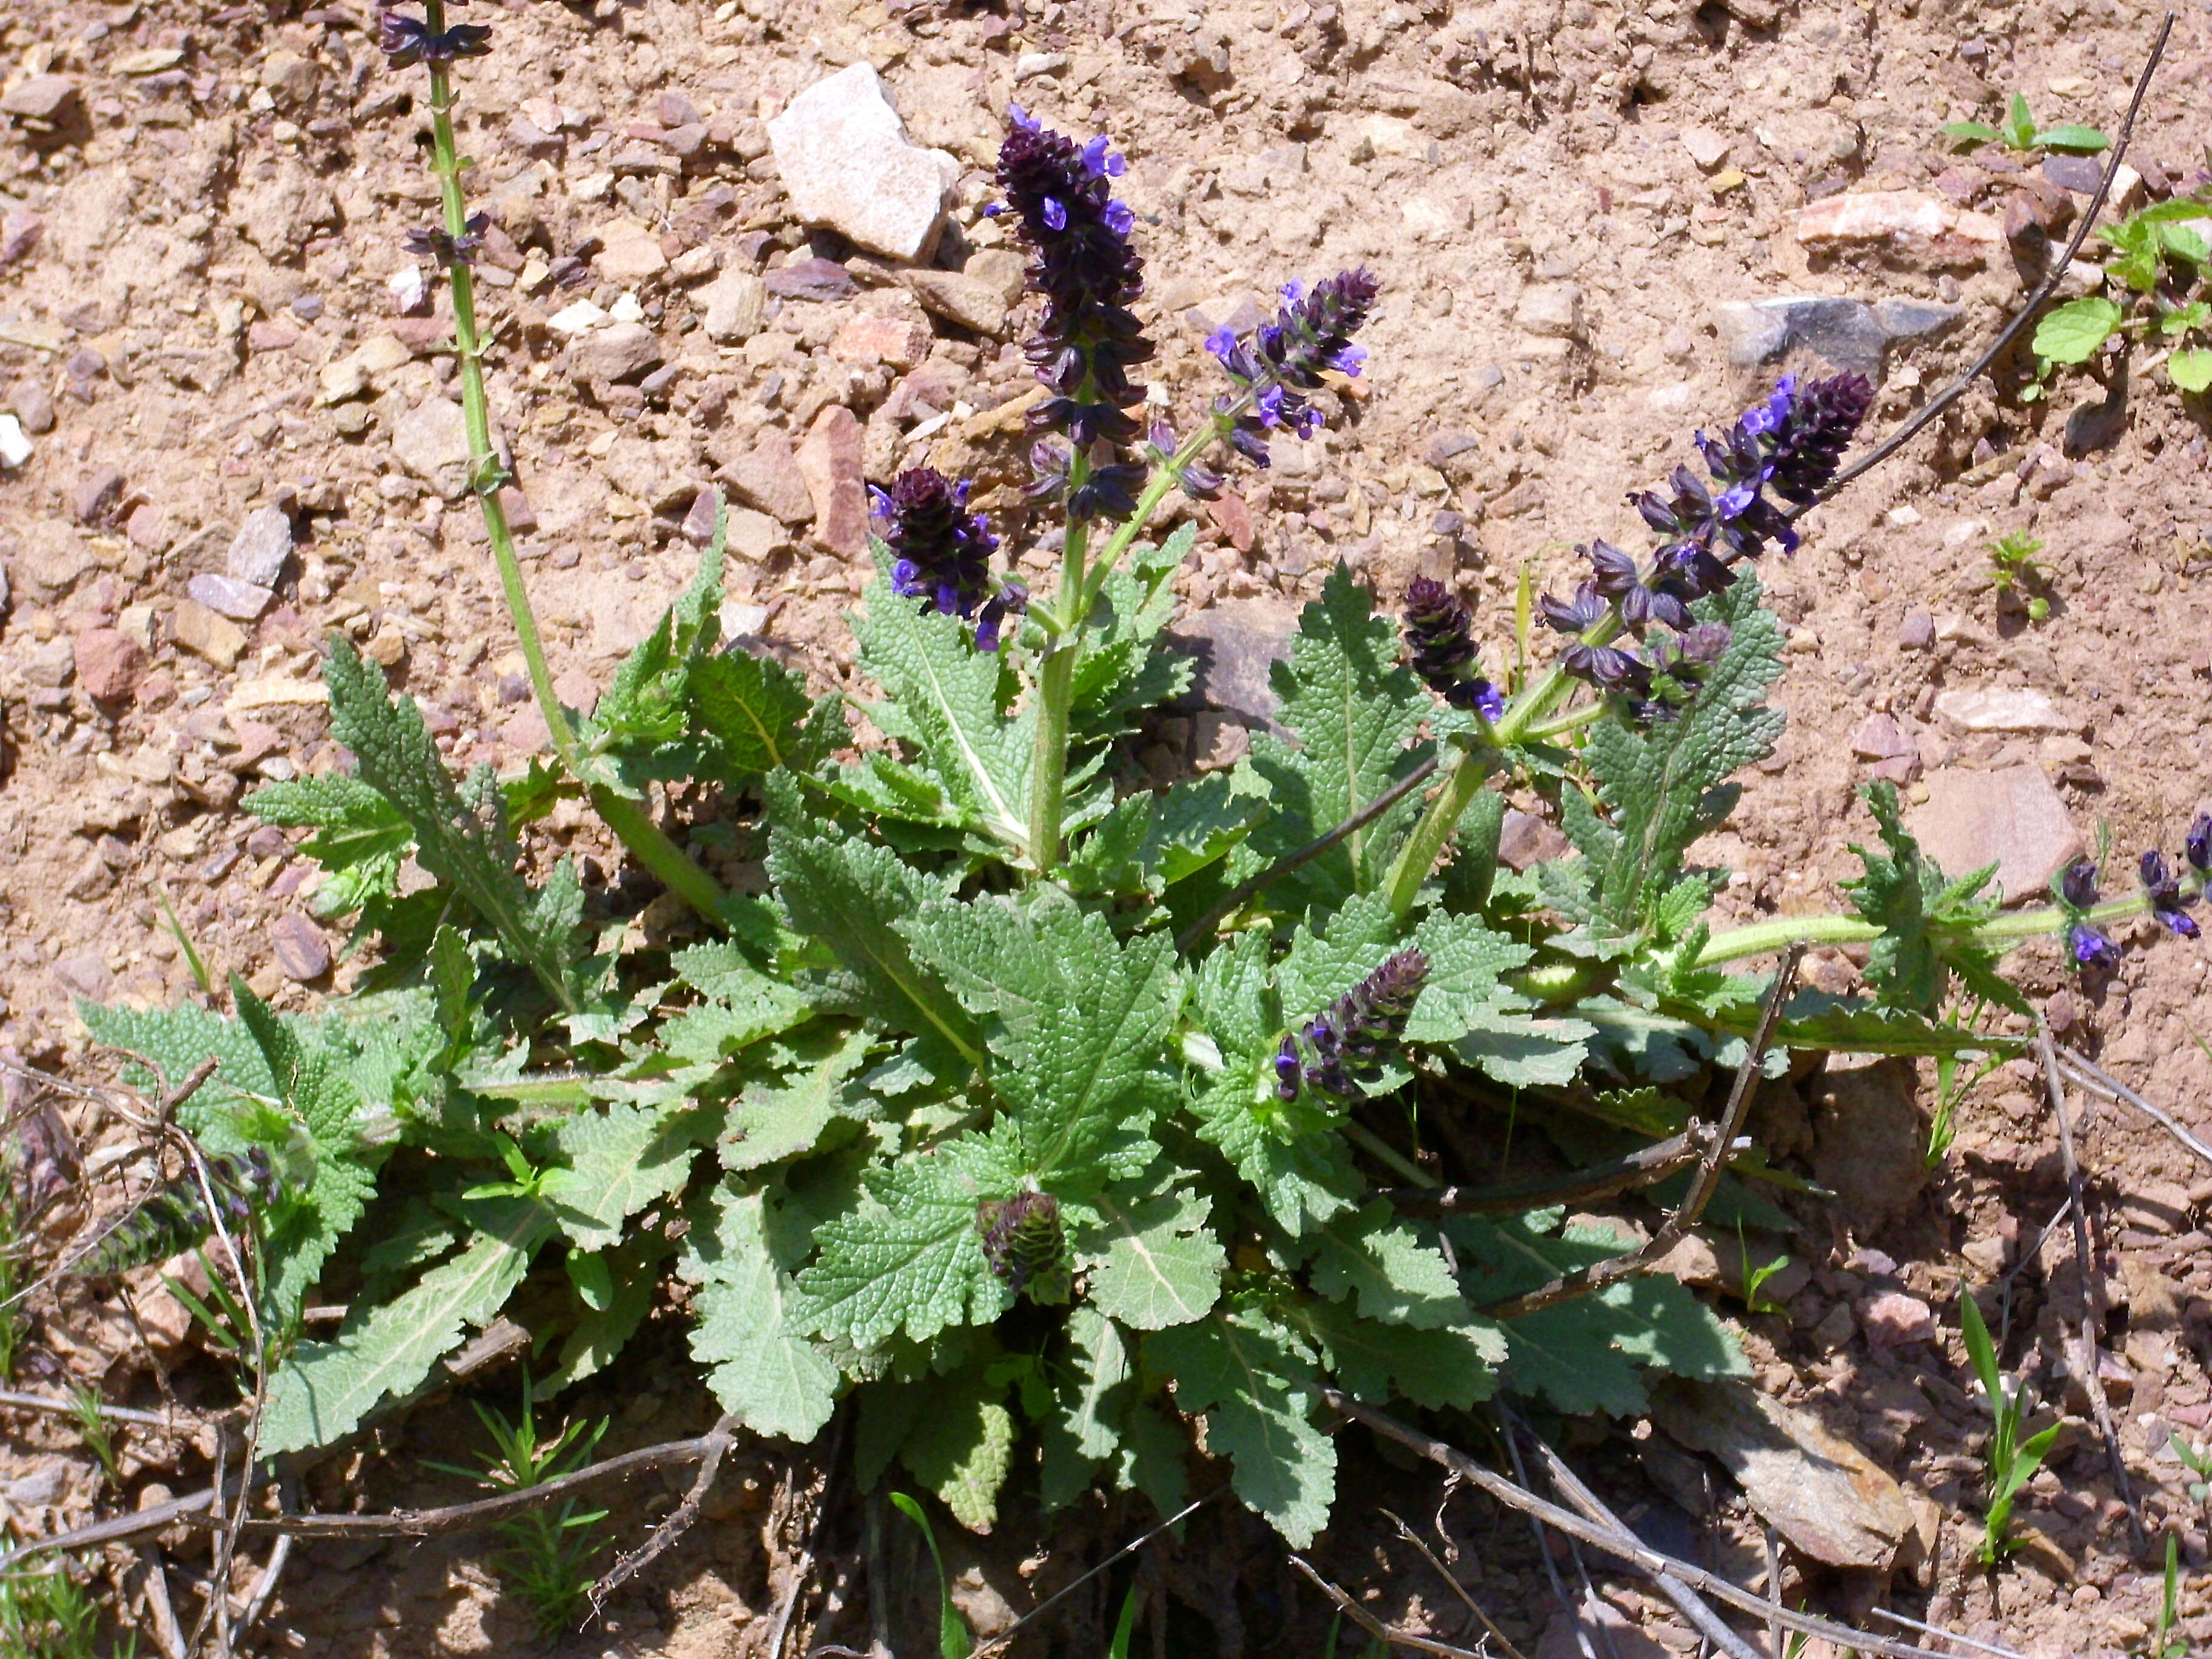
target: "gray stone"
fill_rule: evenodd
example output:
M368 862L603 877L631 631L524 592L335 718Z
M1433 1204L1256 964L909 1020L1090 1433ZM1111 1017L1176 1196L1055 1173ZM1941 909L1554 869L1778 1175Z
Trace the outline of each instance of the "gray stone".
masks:
M2045 157L2041 165L2042 175L2052 183L2081 196L2094 196L2102 182L2103 167L2093 157L2052 154Z
M21 82L0 98L0 112L32 120L59 125L68 120L75 112L80 95L76 82L61 75L34 75Z
M1270 682L1273 663L1286 658L1297 626L1297 606L1279 598L1224 600L1177 623L1169 633L1169 645L1195 659L1198 673L1190 696L1192 710L1212 708L1238 714L1249 723L1265 723L1279 731L1274 719L1280 705Z
M328 943L321 931L308 918L295 912L283 915L269 924L268 935L278 968L289 979L304 985L319 979L330 970L332 957Z
M571 349L572 360L578 370L588 379L617 384L638 378L665 361L665 355L655 331L642 323L617 323L583 335Z
M1964 306L1888 297L1874 303L1874 314L1886 337L1893 343L1932 337L1949 331L1966 316Z
M220 614L244 623L258 619L274 601L274 592L266 586L210 572L192 576L185 588L191 599Z
M1829 1431L1812 1415L1782 1404L1741 1382L1702 1382L1675 1377L1652 1392L1651 1416L1661 1429L1681 1444L1717 1457L1742 1488L1753 1509L1802 1553L1831 1566L1887 1571L1914 1520L1899 1484L1855 1446Z
M404 411L392 425L392 443L394 454L406 471L429 485L447 500L458 500L467 489L471 459L465 414L459 403L434 396Z
M824 303L845 298L855 292L856 282L843 265L824 258L811 256L768 272L764 283L767 293L779 297Z
M904 273L904 280L925 310L989 337L1004 332L1009 309L1003 290L994 283L962 273L934 270L916 270Z
M2008 899L2033 900L2043 894L2051 876L2083 852L2083 844L2057 792L2039 766L2021 765L1982 773L1944 767L1930 772L1926 780L1929 799L1913 811L1907 823L1923 850L1948 876L1964 875L1993 863L1998 866L1996 879Z
M806 223L830 226L866 249L905 261L921 258L937 238L945 190L958 175L958 162L945 152L923 149L908 143L901 119L887 100L875 69L864 59L807 88L767 125L769 138L795 216Z
M1018 302L1026 286L1028 260L1021 254L1008 248L979 249L967 258L961 274L987 283L998 290L1010 307Z
M226 574L239 581L269 589L276 585L295 546L292 518L282 508L272 505L262 507L248 514L231 542L226 559Z
M1936 636L1935 623L1931 616L1924 611L1915 609L1908 611L1901 621L1897 636L1899 648L1907 651L1926 651L1933 647Z
M1873 306L1844 296L1799 295L1778 296L1754 301L1728 301L1715 307L1712 318L1734 367L1748 368L1778 359L1794 349L1810 350L1836 368L1877 378L1882 374L1887 349L1891 343L1929 337L1954 326L1963 315L1963 307L1905 300L1884 300Z
M1852 1064L1832 1058L1825 1073L1808 1086L1811 1097L1814 1178L1838 1194L1838 1211L1860 1238L1870 1237L1908 1210L1926 1186L1929 1172L1924 1158L1925 1130L1915 1104L1913 1074L1907 1065L1883 1057Z

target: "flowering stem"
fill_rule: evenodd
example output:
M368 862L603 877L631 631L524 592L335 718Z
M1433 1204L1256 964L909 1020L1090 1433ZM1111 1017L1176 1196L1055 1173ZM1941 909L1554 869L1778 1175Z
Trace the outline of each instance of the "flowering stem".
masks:
M1714 934L1693 965L1705 969L1770 953L1797 942L1810 945L1867 944L1883 937L1884 928L1856 915L1826 914L1777 918ZM2063 933L2076 917L2056 906L2000 915L1954 936L1960 944L1979 947L2008 947L2033 938ZM2078 918L2098 927L2146 915L2153 908L2147 895L2139 894L2102 902L2078 912Z
M572 777L580 775L574 731L556 693L498 490L506 477L492 442L482 364L483 343L473 301L473 275L465 258L447 265L453 307L455 338L470 463L470 484L479 505L508 610L514 624L530 679L560 764ZM654 823L643 806L603 785L587 785L587 794L600 817L643 866L709 921L718 921L726 896L718 884ZM461 166L451 118L455 100L448 70L433 62L428 66L434 145L430 167L439 181L446 235L458 244L468 233L467 213L460 181ZM445 29L442 0L425 0L424 27L434 34Z
M1034 742L1030 821L1030 854L1036 872L1042 876L1057 866L1060 851L1069 727L1074 675L1082 647L1081 633L1094 598L1086 589L1087 520L1070 517L1065 529L1060 580L1047 614L1053 619L1039 674L1038 711ZM1071 454L1066 490L1071 500L1089 479L1092 467L1085 446L1078 443ZM1087 383L1082 396L1091 395Z

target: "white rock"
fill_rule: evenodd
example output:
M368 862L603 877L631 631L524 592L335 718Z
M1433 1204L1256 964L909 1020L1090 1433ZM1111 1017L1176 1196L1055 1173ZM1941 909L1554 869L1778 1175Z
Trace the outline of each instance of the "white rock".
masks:
M1938 715L1966 730L1979 732L2064 732L2071 725L2048 696L2026 688L1948 690L1937 697L1934 706Z
M1066 53L1030 52L1024 54L1017 60L1015 79L1018 83L1065 70L1068 67L1069 58Z
M1692 126L1684 130L1680 136L1680 142L1695 165L1704 170L1709 171L1717 167L1729 153L1731 143L1727 137L1711 129L1700 126Z
M410 264L396 270L386 279L386 285L397 311L403 314L412 314L423 307L429 302L428 280L419 265Z
M730 270L694 295L693 302L703 313L703 325L710 338L722 344L741 344L759 332L763 324L766 290L763 280L753 272Z
M1797 240L1808 245L1834 242L1886 240L1899 238L1932 238L1960 225L1960 211L1941 198L1913 191L1872 191L1840 194L1813 202L1798 211Z
M1519 327L1534 333L1563 338L1580 337L1584 327L1580 288L1571 282L1533 283L1522 291L1514 319Z
M632 323L643 321L645 315L643 307L634 292L626 292L618 297L607 314L614 323Z
M33 447L24 433L17 417L11 414L0 414L0 465L11 470L21 467L32 457Z
M609 320L609 313L588 300L580 300L549 318L547 325L556 331L571 335L580 334Z
M225 568L228 577L264 589L274 587L295 545L293 524L289 514L281 507L271 505L255 510L245 518L228 548Z
M805 222L829 226L869 250L905 261L920 258L938 231L949 179L957 179L959 163L945 153L910 145L899 117L887 100L875 69L864 59L811 87L767 125L771 146L793 210Z

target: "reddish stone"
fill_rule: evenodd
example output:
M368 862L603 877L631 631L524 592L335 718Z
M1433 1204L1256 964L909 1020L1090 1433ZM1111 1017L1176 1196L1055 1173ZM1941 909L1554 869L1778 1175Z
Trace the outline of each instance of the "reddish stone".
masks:
M852 556L866 547L867 503L862 469L861 428L848 408L832 404L821 411L796 455L797 469L805 482L815 509L813 537L825 547L839 554Z
M1234 491L1224 490L1218 498L1206 504L1208 515L1239 552L1249 551L1254 541L1254 527L1249 509L1242 497Z
M121 471L112 466L102 466L82 479L71 492L70 501L73 517L78 524L89 525L105 518L121 500L126 481Z
M418 356L437 349L441 343L451 337L453 331L449 320L434 317L398 317L389 319L387 326L392 336Z
M866 315L854 318L842 325L830 343L830 355L839 362L856 363L879 362L901 369L911 369L928 356L933 337L927 324L913 319Z
M133 637L114 628L90 628L76 635L72 650L76 676L82 689L96 701L106 702L130 696L147 663L144 650Z
M297 983L310 983L329 972L332 962L329 944L321 932L309 919L295 912L278 916L268 927L270 941L280 971Z

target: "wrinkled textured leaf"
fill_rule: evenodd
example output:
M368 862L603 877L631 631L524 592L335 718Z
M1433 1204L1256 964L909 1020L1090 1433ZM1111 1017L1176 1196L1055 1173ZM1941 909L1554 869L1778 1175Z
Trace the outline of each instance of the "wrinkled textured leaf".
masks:
M1123 1338L1113 1322L1091 1305L1079 1305L1068 1314L1066 1352L1054 1395L1054 1413L1042 1426L1042 1451L1040 1500L1047 1511L1064 1506L1088 1488L1099 1466L1121 1448L1120 1422L1135 1390L1132 1365Z
M960 1373L933 1389L927 1409L918 1417L900 1455L908 1468L943 1501L955 1518L972 1531L987 1534L997 1519L996 1498L1012 1467L1013 1419L1003 1401L1004 1386L990 1384L980 1367Z
M1942 1004L1955 971L1974 994L2031 1015L2025 997L1996 972L1997 951L1975 945L1967 933L1997 914L1999 900L1980 896L1996 877L1996 864L1949 883L1904 827L1894 784L1881 781L1866 787L1865 795L1887 852L1877 855L1854 843L1850 848L1865 866L1864 876L1841 884L1859 914L1884 929L1871 948L1866 976L1883 1006L1933 1015Z
M1218 1298L1226 1257L1217 1235L1206 1226L1211 1205L1204 1197L1182 1196L1182 1180L1164 1180L1152 1196L1125 1202L1111 1193L1094 1200L1101 1220L1073 1241L1078 1261L1089 1268L1087 1301L1102 1312L1137 1330L1157 1330L1196 1320L1211 1310Z
M842 1381L836 1369L807 1340L797 1314L798 1291L770 1253L765 1231L763 1195L725 1183L715 1194L716 1220L713 1236L695 1241L678 1267L684 1279L699 1285L690 1347L694 1358L713 1367L707 1380L720 1405L757 1431L805 1443L830 1421Z
M693 666L688 688L702 726L718 741L727 772L737 776L762 774L796 763L805 749L801 732L810 708L804 680L769 658L736 651L709 656Z
M1334 1217L1314 1235L1320 1247L1311 1270L1311 1285L1322 1296L1335 1300L1354 1299L1361 1316L1384 1323L1431 1329L1464 1322L1470 1314L1448 1263L1435 1245L1423 1241L1412 1223L1397 1218L1388 1200L1376 1200L1353 1214Z
M1203 1321L1152 1334L1144 1340L1147 1364L1175 1379L1176 1405L1185 1412L1205 1414L1209 1449L1233 1459L1232 1486L1243 1503L1268 1520L1293 1547L1305 1548L1326 1523L1334 1490L1336 1443L1310 1421L1316 1398L1312 1361L1282 1325L1255 1314L1217 1312Z
M1364 1402L1382 1407L1401 1397L1431 1409L1470 1407L1494 1393L1498 1370L1506 1357L1509 1344L1504 1331L1492 1322L1474 1320L1432 1329L1416 1329L1358 1317L1350 1307L1334 1302L1311 1302L1300 1311L1300 1322L1316 1340L1340 1385Z
M2100 295L2087 295L2069 301L2051 311L2039 322L2033 341L2033 349L2039 356L2056 362L2077 365L2091 358L2120 325L2124 313L2119 305Z

